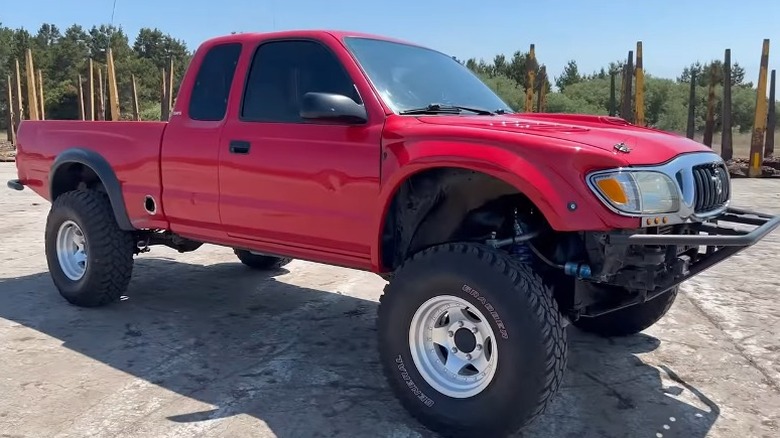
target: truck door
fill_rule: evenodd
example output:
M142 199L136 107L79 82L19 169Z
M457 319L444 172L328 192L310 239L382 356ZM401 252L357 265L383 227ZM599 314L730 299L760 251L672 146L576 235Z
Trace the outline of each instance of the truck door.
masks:
M221 240L226 237L219 218L218 200L219 196L217 171L219 142L227 111L227 103L242 48L241 43L225 43L203 47L203 52L196 56L191 67L196 73L185 78L179 97L184 97L177 105L164 133L160 159L163 193L163 205L172 230L180 234L207 240Z
M371 243L377 239L371 227L379 190L380 146L383 117L369 116L369 121L362 125L306 121L299 116L300 103L304 94L311 91L343 94L362 104L353 78L335 52L322 41L297 39L268 41L260 44L249 63L241 101L234 117L229 117L220 141L219 159L220 214L222 223L230 236L298 251L334 254L335 259L369 262Z

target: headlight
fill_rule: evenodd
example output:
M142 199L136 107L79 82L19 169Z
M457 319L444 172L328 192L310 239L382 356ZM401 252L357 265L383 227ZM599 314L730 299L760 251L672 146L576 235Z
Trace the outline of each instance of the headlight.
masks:
M602 200L622 213L639 215L648 214L659 214L675 212L680 209L680 194L675 184L666 174L650 171L638 171L625 170L603 173L599 173L590 177L591 187Z

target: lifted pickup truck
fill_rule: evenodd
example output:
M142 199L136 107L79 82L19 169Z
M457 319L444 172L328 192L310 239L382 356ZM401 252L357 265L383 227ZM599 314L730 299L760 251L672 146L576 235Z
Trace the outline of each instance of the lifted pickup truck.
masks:
M519 429L543 412L560 385L567 362L567 324L604 336L632 335L652 325L671 308L680 283L757 242L780 224L780 218L731 207L730 177L722 160L709 148L688 139L600 115L516 114L469 70L445 54L410 43L364 34L323 31L293 31L262 34L240 34L211 39L198 48L184 78L169 122L24 121L19 131L16 190L28 187L52 203L45 230L45 252L53 282L67 301L79 306L101 306L119 299L130 283L134 255L160 244L190 252L206 242L233 248L240 262L257 269L275 269L295 258L375 272L388 280L378 311L379 354L388 383L407 410L427 426L442 433L475 436L502 435Z

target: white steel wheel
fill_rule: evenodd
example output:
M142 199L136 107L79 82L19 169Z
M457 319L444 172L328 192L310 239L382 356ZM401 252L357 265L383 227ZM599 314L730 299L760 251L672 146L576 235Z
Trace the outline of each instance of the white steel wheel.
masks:
M428 300L419 307L412 318L409 331L409 344L412 358L419 373L428 384L441 393L450 397L462 399L472 397L480 393L489 386L495 374L498 357L498 349L493 331L487 319L479 310L466 300L451 295L441 295Z
M57 233L56 242L56 252L60 267L64 275L73 281L79 281L86 273L88 256L87 258L86 240L82 229L73 220L66 220L61 225Z

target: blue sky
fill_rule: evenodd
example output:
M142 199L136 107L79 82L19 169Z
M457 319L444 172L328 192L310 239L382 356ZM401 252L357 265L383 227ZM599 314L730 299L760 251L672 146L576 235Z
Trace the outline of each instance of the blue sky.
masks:
M321 28L351 30L387 35L416 42L461 58L482 57L489 61L498 52L509 55L518 49L527 50L529 44L535 43L538 58L553 76L559 75L567 60L576 58L581 72L590 72L614 60L625 58L638 39L643 41L645 69L649 74L673 78L690 62L722 58L724 48L732 48L732 58L746 68L748 81L757 82L762 39L771 38L770 68L780 65L780 0L680 0L630 1L579 0L534 2L485 0L476 1L414 0L373 1L361 0L117 0L114 23L123 27L133 38L140 27L157 27L185 41L192 50L204 39L234 31L260 31ZM44 21L64 28L74 22L86 26L110 22L113 0L34 0L3 8L0 20L6 26L26 28L34 32Z

